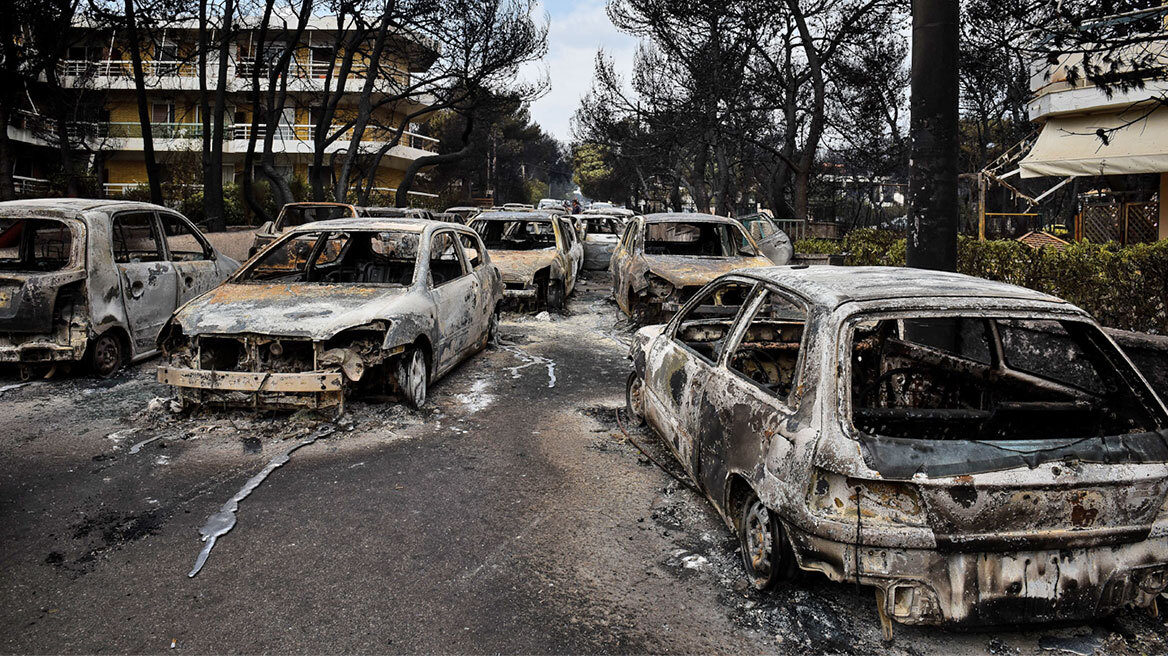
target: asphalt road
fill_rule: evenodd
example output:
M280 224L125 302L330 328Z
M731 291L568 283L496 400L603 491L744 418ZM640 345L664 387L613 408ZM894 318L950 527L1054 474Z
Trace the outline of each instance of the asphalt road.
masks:
M1165 620L1132 611L1084 625L1027 627L975 633L898 626L893 643L882 643L871 591L812 578L762 595L747 590L733 538L702 499L681 487L626 442L615 424L614 410L622 405L629 331L607 298L606 279L598 276L573 298L566 319L510 315L502 326L503 345L480 354L434 385L430 405L419 413L376 399L354 402L329 436L298 450L239 505L237 526L218 541L199 575L187 577L200 549L199 527L268 462L323 424L320 417L227 412L174 415L149 361L108 382L72 377L7 388L17 381L0 381L0 652L69 652L300 652L589 653L593 652L956 653L1165 653L1168 648ZM661 458L668 458L651 435L638 436Z

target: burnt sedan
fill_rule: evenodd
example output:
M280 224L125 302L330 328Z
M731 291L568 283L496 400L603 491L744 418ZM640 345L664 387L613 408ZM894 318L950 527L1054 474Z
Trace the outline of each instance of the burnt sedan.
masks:
M767 266L772 263L761 255L756 244L737 220L711 215L686 213L682 214L652 214L632 219L612 252L610 266L614 297L619 307L636 321L649 322L663 319L675 311L699 289L717 276L736 269Z
M738 537L748 579L760 589L803 569L874 588L885 635L890 637L892 622L993 624L1089 618L1129 605L1151 607L1168 580L1168 411L1128 358L1085 312L1057 298L1005 284L954 274L910 269L801 266L746 270L720 278L703 289L667 324L640 329L630 350L634 365L627 392L630 415L647 419Z
M110 377L125 364L155 355L158 332L177 306L219 284L240 265L217 251L185 217L162 206L124 201L63 199L0 202L0 364L17 365L23 376L46 375L81 362L99 377Z
M583 264L584 249L568 216L533 211L493 212L482 213L469 222L469 226L479 233L489 249L503 276L505 297L520 302L526 301L545 306L552 312L565 311L567 296L572 293Z
M169 363L158 369L158 381L175 386L184 404L218 404L281 408L342 406L346 394L360 391L396 393L415 408L424 405L429 384L487 345L497 330L502 280L476 233L463 226L412 219L338 219L296 227L252 259L221 287L192 301L175 313L159 340Z

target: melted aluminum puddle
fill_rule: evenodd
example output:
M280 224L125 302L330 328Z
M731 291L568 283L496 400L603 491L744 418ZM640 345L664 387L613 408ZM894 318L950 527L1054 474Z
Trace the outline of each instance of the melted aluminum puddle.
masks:
M526 363L524 364L509 368L513 378L519 378L519 371L528 367L538 364L542 364L546 365L549 379L548 388L554 388L557 380L555 370L556 364L553 360L539 356L531 354L516 346L500 344L499 347L511 353Z
M199 532L205 544L198 556L192 570L188 573L188 577L195 577L202 568L218 538L229 532L236 524L236 514L240 502L247 498L275 469L287 463L293 452L335 432L336 427L330 424L325 424L303 439L287 448L283 453L276 456L258 473L248 480L240 490L222 506L219 512L212 514Z

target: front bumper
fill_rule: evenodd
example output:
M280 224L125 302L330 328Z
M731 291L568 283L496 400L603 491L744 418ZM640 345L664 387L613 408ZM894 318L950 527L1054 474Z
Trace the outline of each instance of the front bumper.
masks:
M1150 607L1168 579L1168 536L1124 544L1084 548L997 552L944 552L932 549L898 549L860 545L858 554L855 545L833 541L794 529L788 530L802 568L821 571L834 580L876 586L886 616L904 624L941 624L998 625L1087 619L1105 615L1129 605Z
M505 283L503 292L504 298L517 299L537 299L539 291L535 284L528 285L520 283Z
M344 390L342 373L335 372L271 373L200 370L163 365L158 368L158 382L174 386L182 398L205 404L303 408L315 408L337 406L343 404Z

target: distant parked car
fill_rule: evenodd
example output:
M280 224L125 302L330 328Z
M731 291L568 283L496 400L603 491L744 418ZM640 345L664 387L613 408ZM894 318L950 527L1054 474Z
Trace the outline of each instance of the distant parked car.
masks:
M503 277L505 297L513 299L531 301L544 305L552 312L564 312L567 296L573 292L583 261L583 248L568 216L525 211L521 212L485 212L471 221L470 226L481 235Z
M42 199L0 203L0 364L19 365L26 376L49 371L54 364L86 363L97 376L109 377L126 364L154 355L158 331L178 306L221 283L240 264L218 252L190 221L175 211L151 204L110 200Z
M704 285L717 276L736 269L767 266L772 262L762 256L753 240L744 230L742 224L731 218L695 213L664 213L637 217L630 221L611 258L613 293L619 307L635 320L650 323L667 318Z
M1168 410L1130 360L1084 311L1060 299L1016 286L950 273L891 267L793 266L748 269L720 277L698 292L667 324L644 327L634 336L627 400L633 422L646 418L739 540L748 582L763 590L803 569L837 581L873 587L885 638L891 638L892 623L998 625L1098 618L1129 605L1153 609L1168 580Z
M443 213L456 215L460 218L462 223L467 223L472 218L483 212L483 209L479 207L469 206L455 206L446 209Z
M770 217L762 213L758 213L739 217L739 220L756 243L759 249L772 263L780 265L789 264L794 254L793 245L785 232L781 230Z
M507 203L502 206L502 210L509 211L518 211L531 210L535 209L534 205L522 203Z
M264 222L256 232L249 255L253 255L268 244L272 243L281 234L294 227L317 221L359 216L358 208L350 204L327 202L302 202L286 204L274 221Z
M497 330L502 288L500 275L477 234L465 226L413 219L338 219L294 228L251 260L221 287L196 299L175 313L159 340L168 362L159 368L158 381L175 386L184 403L289 408L343 407L345 396L362 390L397 393L414 408L424 405L429 384L487 345Z
M585 256L584 263L584 268L588 270L608 270L612 254L618 243L623 230L623 222L615 216L589 212L576 216L583 229L585 235L583 242Z
M537 205L537 209L551 209L567 211L567 202L563 200L544 198L539 201Z

